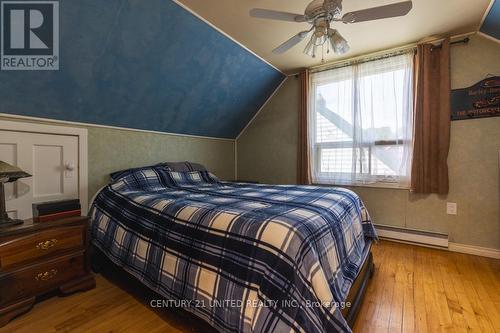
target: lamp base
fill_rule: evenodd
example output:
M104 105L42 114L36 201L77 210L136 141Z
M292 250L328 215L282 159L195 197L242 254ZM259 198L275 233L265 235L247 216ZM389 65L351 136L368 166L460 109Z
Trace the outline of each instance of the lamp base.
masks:
M23 220L7 218L0 218L0 229L9 227L17 225L24 223L24 221Z

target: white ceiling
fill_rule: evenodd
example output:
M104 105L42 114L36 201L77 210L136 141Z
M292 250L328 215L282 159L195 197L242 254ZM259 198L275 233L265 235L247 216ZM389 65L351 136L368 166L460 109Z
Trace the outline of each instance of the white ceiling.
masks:
M474 31L477 31L490 0L413 0L413 8L407 16L353 24L334 23L334 27L348 40L351 48L350 52L340 57L332 54L325 57L326 62L390 48L418 41L425 37L434 36L452 35ZM275 55L271 51L293 35L308 28L310 24L267 20L252 18L248 15L249 10L255 7L292 12L302 14L309 1L305 0L177 0L273 65L286 73L295 73L297 69L321 63L321 57L314 59L302 53L307 41L303 41L292 49L281 55ZM343 0L343 13L356 10L398 2L403 0Z

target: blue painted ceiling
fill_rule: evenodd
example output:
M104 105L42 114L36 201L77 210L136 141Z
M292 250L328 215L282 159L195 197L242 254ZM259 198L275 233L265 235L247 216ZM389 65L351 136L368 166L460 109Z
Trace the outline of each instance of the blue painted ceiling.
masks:
M284 75L170 0L79 0L60 0L60 71L0 71L0 112L29 116L176 133L226 138L235 138L282 81Z
M490 36L500 40L500 0L495 0L480 29L480 31Z

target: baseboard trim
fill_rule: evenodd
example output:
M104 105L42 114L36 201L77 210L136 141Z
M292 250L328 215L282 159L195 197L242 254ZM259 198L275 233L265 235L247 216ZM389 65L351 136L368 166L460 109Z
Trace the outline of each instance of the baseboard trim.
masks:
M448 239L447 235L438 233L426 232L417 230L405 229L390 226L382 225L374 225L380 238L408 243L411 243L417 245L435 247L444 249L448 248Z
M496 259L500 259L500 249L488 248L478 246L449 242L446 234L404 228L386 225L380 225L376 224L375 226L378 236L382 239L395 242L438 249L454 252L485 257Z
M473 255L481 256L496 259L500 259L500 250L498 249L488 248L477 246L462 244L450 242L448 247L449 251L456 252Z

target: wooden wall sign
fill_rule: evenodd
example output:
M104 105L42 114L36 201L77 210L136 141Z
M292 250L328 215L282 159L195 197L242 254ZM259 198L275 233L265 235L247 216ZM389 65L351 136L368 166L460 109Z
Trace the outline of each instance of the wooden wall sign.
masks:
M461 89L452 90L451 95L451 120L459 120L489 117L500 116L500 76L496 76L487 78L470 87Z

